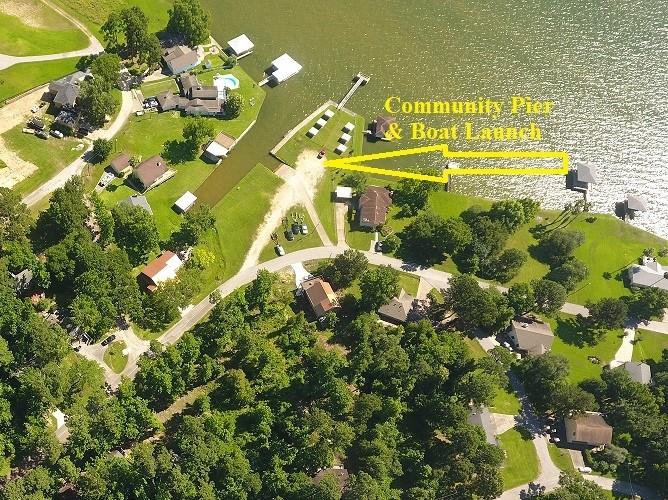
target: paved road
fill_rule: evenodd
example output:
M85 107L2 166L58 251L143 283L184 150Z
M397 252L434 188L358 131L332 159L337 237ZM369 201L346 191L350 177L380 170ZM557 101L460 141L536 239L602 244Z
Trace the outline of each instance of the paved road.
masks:
M81 174L86 164L93 146L91 144L83 154L53 177L23 198L23 202L28 206L32 206L57 189L61 187L72 177ZM123 127L133 110L134 102L131 91L123 91L121 108L113 123L106 129L101 129L90 135L92 140L99 138L110 139L116 135Z
M90 31L86 26L60 7L47 0L41 0L51 8L59 13L87 35L89 39L89 46L84 49L62 53L31 56L13 56L0 54L0 70L2 70L19 63L38 62L86 56L103 52L104 48L94 35Z

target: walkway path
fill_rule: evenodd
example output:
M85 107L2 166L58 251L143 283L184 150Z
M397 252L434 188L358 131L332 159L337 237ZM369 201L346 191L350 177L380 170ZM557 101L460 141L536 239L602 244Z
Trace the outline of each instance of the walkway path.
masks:
M0 54L0 71L16 64L32 62L38 62L55 60L86 56L103 52L104 48L94 35L90 31L86 26L60 7L47 0L41 0L51 8L67 19L73 24L87 35L89 39L89 46L84 49L62 53L32 56L13 56Z
M31 206L37 203L52 192L61 187L72 177L81 174L90 157L92 146L91 144L88 149L78 158L49 180L30 193L23 197L23 201L26 205ZM105 129L101 129L93 133L90 138L94 140L98 138L111 139L122 129L133 110L133 104L134 102L131 91L123 91L122 98L121 110L109 128Z
M337 234L337 246L343 247L347 247L345 235L345 228L346 218L348 214L349 208L348 203L341 203L337 202L335 206L336 234Z
M634 349L635 329L632 327L628 327L624 329L624 335L622 339L622 344L616 353L614 358L609 365L611 369L628 362L632 361L633 349Z

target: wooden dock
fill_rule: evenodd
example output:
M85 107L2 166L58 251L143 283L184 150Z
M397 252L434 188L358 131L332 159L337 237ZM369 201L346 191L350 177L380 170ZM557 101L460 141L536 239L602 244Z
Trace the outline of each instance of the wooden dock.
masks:
M351 87L341 101L337 104L337 109L343 108L351 97L353 96L357 89L369 82L370 77L365 75L360 72L353 79L353 83Z

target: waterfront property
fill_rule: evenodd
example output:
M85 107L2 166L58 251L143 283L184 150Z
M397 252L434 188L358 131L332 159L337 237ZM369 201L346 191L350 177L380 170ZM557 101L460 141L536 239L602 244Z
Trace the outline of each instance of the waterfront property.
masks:
M239 59L245 57L253 52L254 45L247 35L241 34L227 42L229 47L228 51Z
M634 264L629 268L628 273L629 280L632 287L653 287L668 291L668 268L664 268L656 259L646 256L642 256L642 264Z
M605 421L602 414L597 412L587 412L576 417L564 419L566 438L568 443L597 447L602 445L611 444L613 432L613 428Z
M183 264L183 262L175 253L165 250L158 257L148 264L144 268L137 278L141 286L149 292L154 292L161 283L176 278L177 273Z
M188 71L197 66L199 59L197 52L186 46L179 45L179 46L170 47L164 50L162 59L166 68L171 74L176 75Z
M396 119L393 117L389 117L379 116L371 123L371 137L377 140L388 140L386 133L391 129L392 124L396 123Z
M224 105L226 98L226 91L224 86L220 88L214 85L202 85L195 74L182 74L177 77L177 82L180 89L180 95L174 94L168 89L155 96L161 111L179 110L189 115L210 116L215 116L222 115L224 111Z
M540 355L550 351L554 339L554 335L549 324L542 321L534 317L526 316L512 319L508 336L515 348L524 353L534 355Z
M385 224L388 210L392 202L389 191L385 187L369 186L365 190L360 197L358 202L357 211L360 227L369 228L376 228L381 225Z
M269 69L267 77L258 84L263 85L271 81L277 84L284 82L301 71L302 66L286 53L274 60L273 60Z

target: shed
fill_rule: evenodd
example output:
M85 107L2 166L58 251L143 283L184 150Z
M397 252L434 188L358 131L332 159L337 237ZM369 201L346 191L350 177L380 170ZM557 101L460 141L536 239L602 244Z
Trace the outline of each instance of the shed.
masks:
M204 152L204 156L213 161L217 162L228 155L231 150L236 144L236 139L233 137L228 135L221 131L208 145Z
M302 66L286 53L282 55L273 61L271 66L275 69L272 73L272 77L279 83L284 81L297 74L302 68Z
M344 186L337 186L335 191L336 199L343 200L348 200L352 199L353 195L353 189L352 187Z
M174 204L175 208L180 212L183 213L189 210L193 206L197 199L195 195L189 191L185 192Z
M131 171L132 167L130 163L130 155L126 153L122 153L117 156L110 162L109 166L112 171L115 175L119 177L123 177Z
M242 34L226 42L234 55L238 57L246 55L253 51L254 45L251 41L246 34Z

